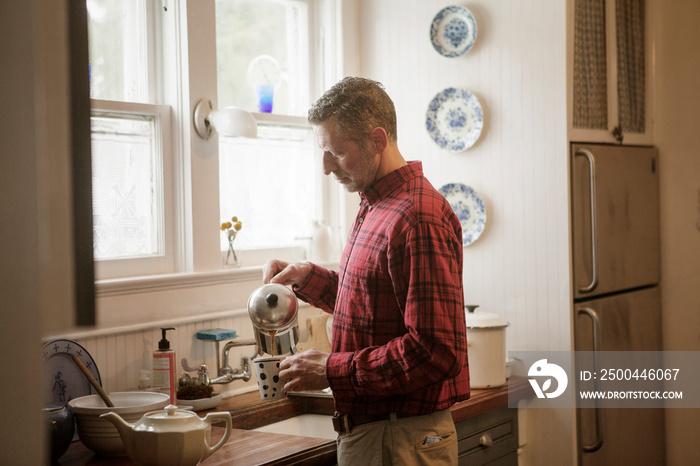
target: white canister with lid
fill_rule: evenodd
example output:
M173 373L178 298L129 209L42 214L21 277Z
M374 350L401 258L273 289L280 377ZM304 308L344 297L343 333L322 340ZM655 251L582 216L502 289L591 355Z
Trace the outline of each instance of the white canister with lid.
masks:
M502 387L506 382L507 377L506 356L506 346L505 329L509 324L495 314L476 310L477 305L466 305L467 310L466 315L468 353L470 380L470 388L479 389Z

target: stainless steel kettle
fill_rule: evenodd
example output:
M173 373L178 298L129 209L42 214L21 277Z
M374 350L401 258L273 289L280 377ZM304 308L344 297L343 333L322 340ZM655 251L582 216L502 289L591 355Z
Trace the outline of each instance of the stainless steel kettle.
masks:
M280 355L297 352L296 346L299 336L299 332L297 320L298 300L292 291L284 285L278 284L266 284L254 291L248 299L248 312L254 327L256 340L263 353Z

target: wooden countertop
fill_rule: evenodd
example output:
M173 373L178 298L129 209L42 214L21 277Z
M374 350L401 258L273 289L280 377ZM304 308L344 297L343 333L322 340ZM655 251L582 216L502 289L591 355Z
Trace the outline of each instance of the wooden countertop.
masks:
M517 402L535 396L534 392L527 378L514 376L508 379L506 386L490 389L472 389L470 399L454 404L451 409L452 416L455 423L492 411L498 408L504 407L509 405L515 407Z
M231 411L234 428L227 443L201 464L212 466L233 464L240 466L292 464L317 465L332 465L336 463L336 443L331 440L290 435L276 434L247 430L305 413L333 414L333 399L295 396L273 402L261 401L257 391L227 399L213 411ZM512 377L505 386L492 389L472 390L470 399L456 404L451 409L454 421L459 422L511 404L534 395L527 378ZM59 461L61 465L73 466L82 465L117 466L134 465L128 457L109 458L97 456L78 441L73 443ZM213 441L220 439L224 428L214 427L212 432Z

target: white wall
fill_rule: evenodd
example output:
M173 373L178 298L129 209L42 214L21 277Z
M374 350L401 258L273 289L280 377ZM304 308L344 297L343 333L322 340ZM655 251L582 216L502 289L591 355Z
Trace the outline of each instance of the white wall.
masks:
M7 379L0 386L0 399L7 400L4 410L7 421L0 436L0 465L46 464L48 443L42 429L46 426L41 410L44 405L40 345L42 332L65 324L73 318L73 273L71 257L71 223L69 169L70 154L68 148L69 129L67 80L68 76L67 49L56 44L67 43L66 2L50 2L27 1L23 2L0 2L0 42L8 45L0 51L0 99L4 110L0 118L0 213L2 220L0 235L0 372Z
M570 349L568 275L567 160L565 83L565 9L545 0L525 2L508 0L473 1L466 4L477 19L479 32L475 47L462 57L447 58L438 54L431 45L429 34L432 19L441 8L454 3L446 1L369 1L361 2L361 75L381 81L395 101L399 123L399 146L406 159L421 159L427 176L437 188L446 183L459 182L472 186L485 202L488 216L486 229L480 239L465 249L465 292L467 301L499 314L511 323L508 332L509 347L521 350ZM463 153L456 154L438 149L425 130L425 113L430 100L446 87L462 87L470 90L479 98L485 114L485 127L477 144Z
M700 351L700 224L700 146L698 142L698 129L700 125L700 91L696 79L700 72L700 54L696 51L700 40L700 2L692 0L667 0L663 2L653 2L651 14L655 19L655 40L656 78L654 138L660 154L662 289L664 348L668 351ZM700 464L700 445L697 441L697 434L700 430L700 409L673 409L666 412L667 461L669 466L695 464Z
M471 10L479 28L475 46L462 57L446 58L435 52L430 40L430 24L440 9L455 2L408 0L363 0L359 2L359 74L383 82L398 111L399 147L407 160L422 159L426 175L436 187L456 181L473 187L486 204L488 220L483 236L464 250L466 300L508 320L507 338L509 350L571 350L567 145L566 126L566 28L565 3L546 0L489 0L457 2ZM463 153L455 154L440 150L431 140L425 128L425 114L429 101L446 87L464 87L479 97L485 116L485 127L477 144ZM530 410L527 417L529 445L524 449L523 464L572 464L574 454L573 411Z

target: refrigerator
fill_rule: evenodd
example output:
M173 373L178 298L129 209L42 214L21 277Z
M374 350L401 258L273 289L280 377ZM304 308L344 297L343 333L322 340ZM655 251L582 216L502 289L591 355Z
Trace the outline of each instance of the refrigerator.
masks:
M572 215L574 345L576 351L662 351L660 280L660 236L658 154L656 148L572 143L570 164ZM665 461L664 410L655 408L578 408L577 412L579 464L600 466L626 464L663 465Z

